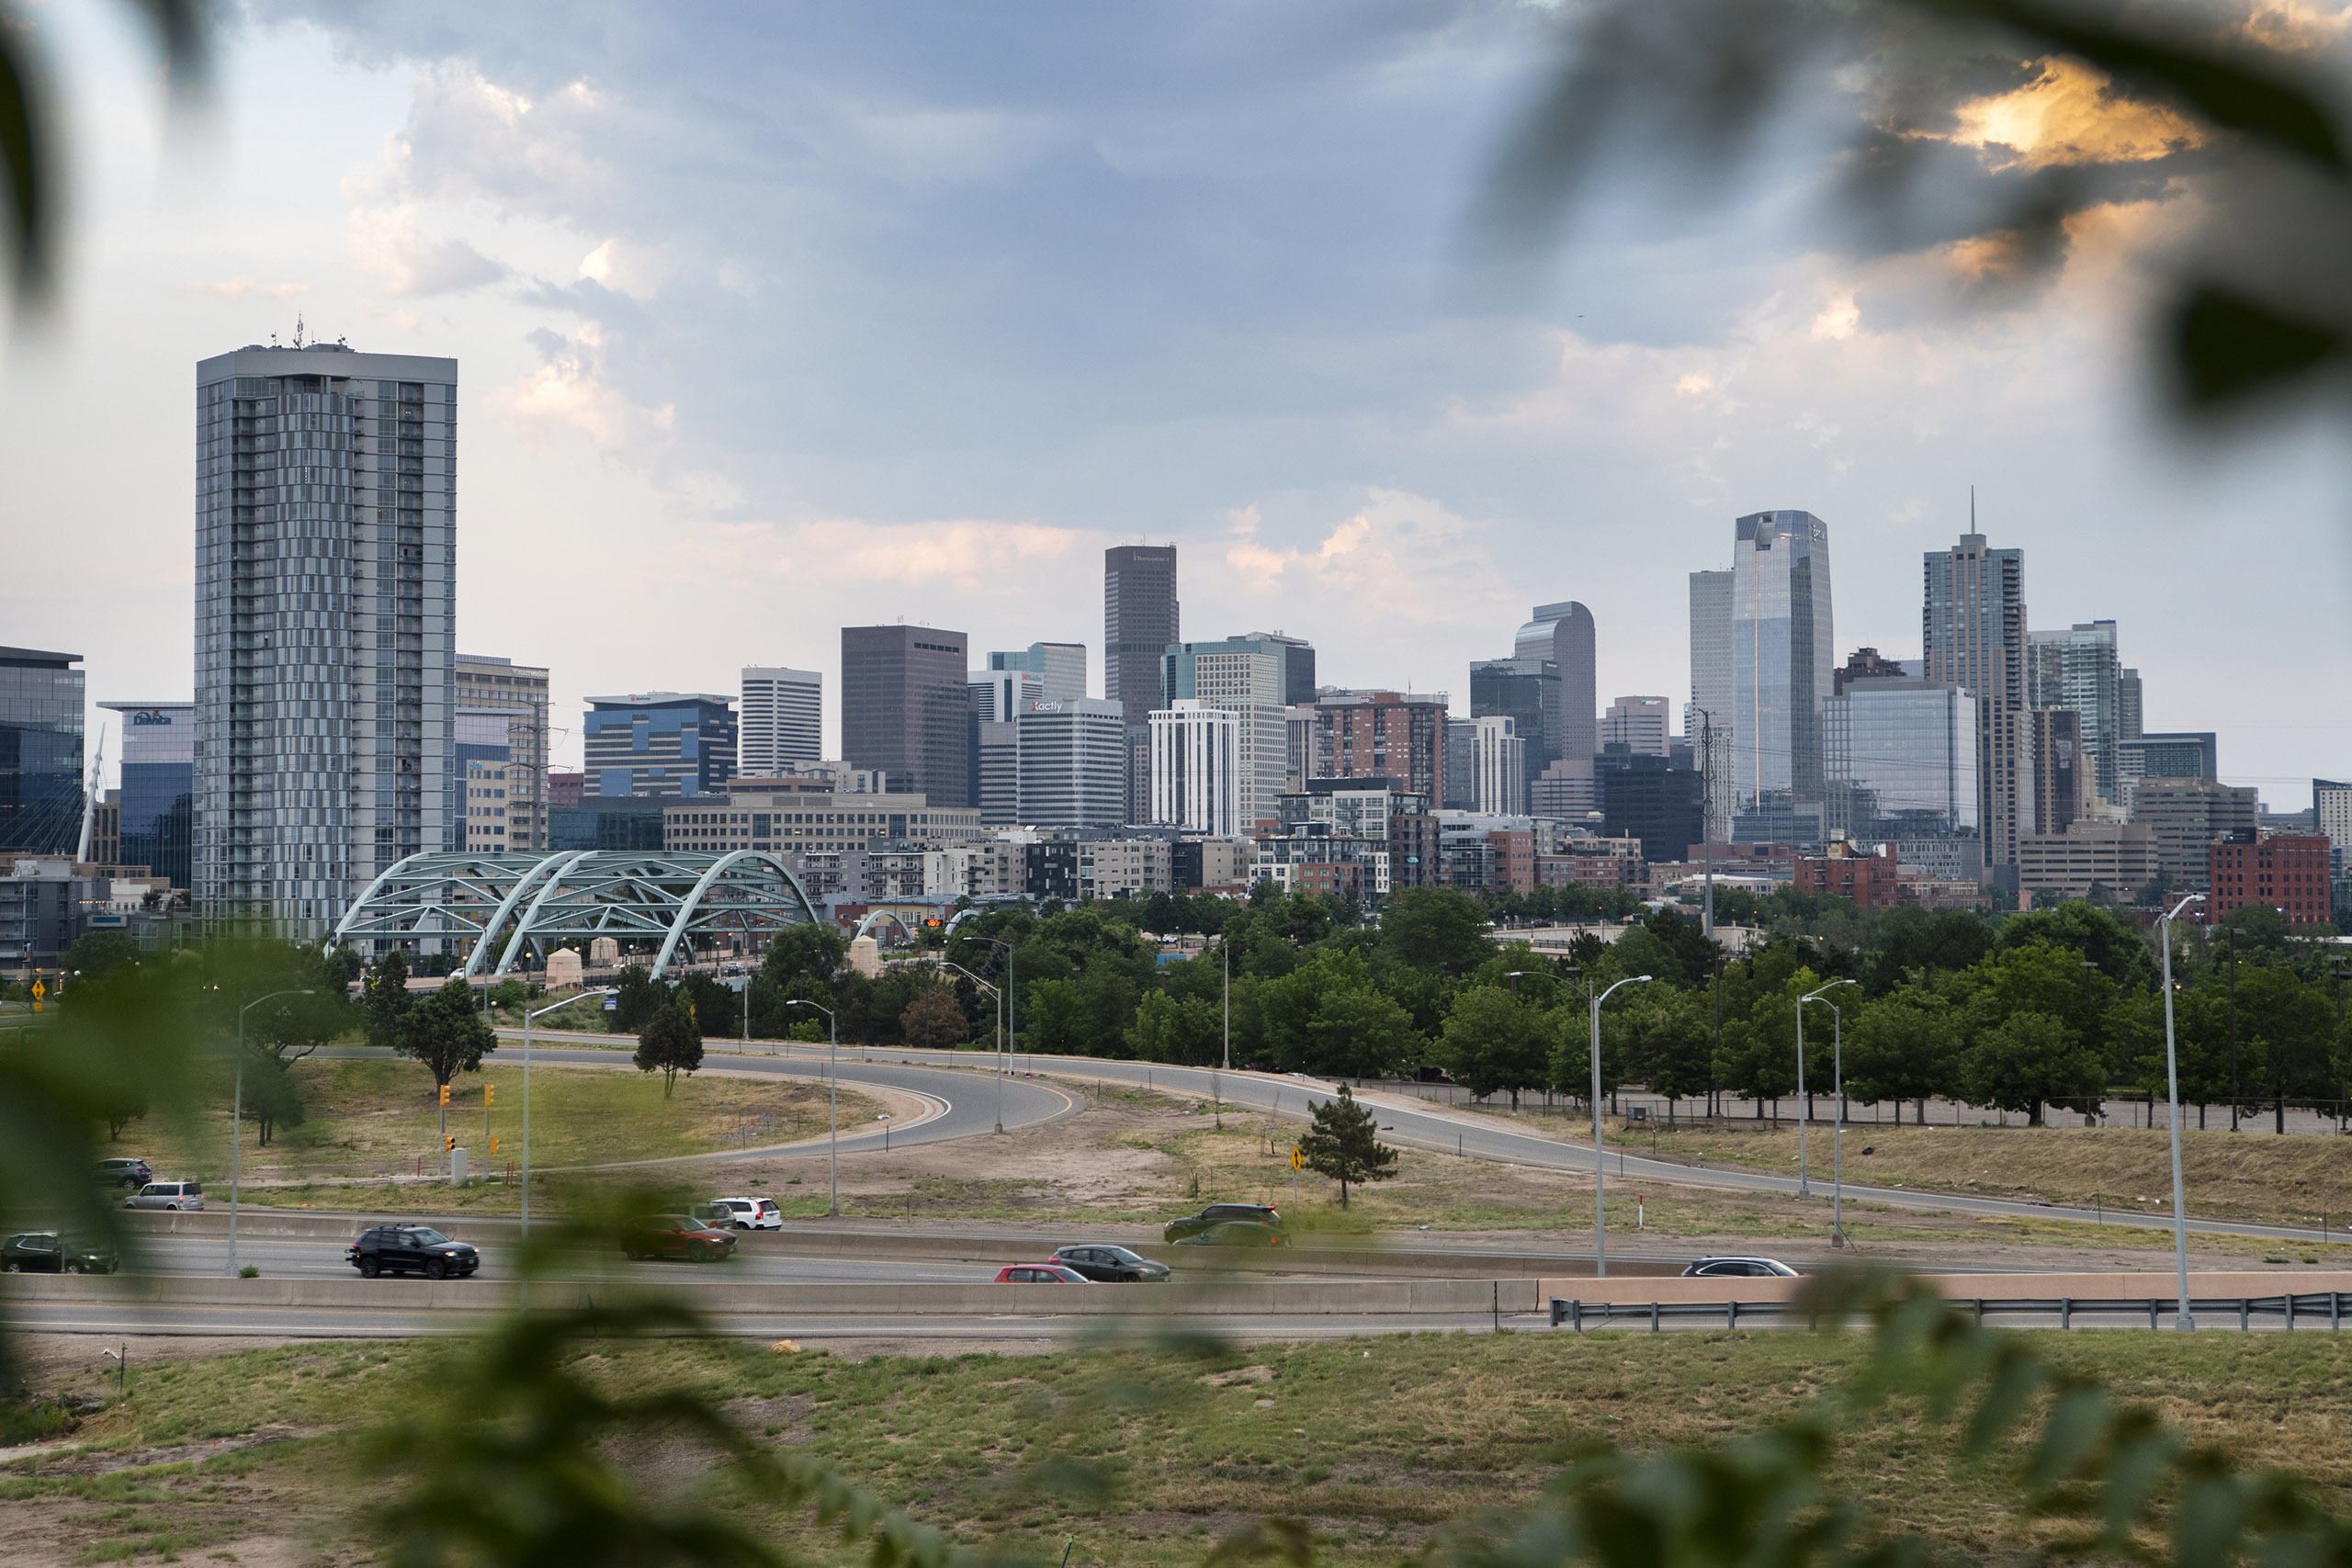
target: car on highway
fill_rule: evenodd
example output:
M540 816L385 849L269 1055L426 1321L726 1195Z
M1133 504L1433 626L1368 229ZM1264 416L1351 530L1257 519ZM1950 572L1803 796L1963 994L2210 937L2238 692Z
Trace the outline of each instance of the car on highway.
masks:
M1087 1277L1073 1268L1058 1263L1009 1265L1001 1269L994 1282L1065 1283L1090 1283Z
M1195 1247L1276 1247L1287 1245L1287 1237L1283 1230L1274 1225L1249 1220L1233 1220L1214 1224L1207 1228L1176 1239L1174 1245Z
M1240 1203L1212 1203L1196 1215L1170 1222L1164 1228L1163 1240L1175 1243L1223 1223L1237 1221L1246 1221L1268 1225L1279 1230L1283 1228L1283 1223L1278 1212L1270 1206Z
M98 1161L95 1173L96 1181L103 1186L111 1186L135 1190L153 1179L153 1171L148 1162L141 1158L115 1157Z
M434 1280L469 1277L478 1271L481 1260L477 1249L428 1226L389 1225L365 1230L346 1249L346 1259L363 1277L372 1279L387 1273L413 1273Z
M67 1237L55 1231L32 1231L11 1235L0 1244L0 1271L17 1273L113 1274L119 1267L118 1256L111 1250L84 1238Z
M1760 1257L1709 1257L1696 1259L1683 1270L1683 1277L1765 1277L1779 1278L1798 1277L1799 1271L1780 1260Z
M695 1262L718 1261L732 1257L738 1245L734 1235L691 1214L653 1214L632 1221L620 1235L621 1251L630 1259L679 1258Z
M772 1198L722 1197L715 1199L699 1212L699 1216L717 1225L742 1230L782 1229L783 1222L779 1206Z
M127 1209L146 1209L202 1211L205 1207L201 1183L193 1181L149 1181L121 1205Z
M1051 1262L1074 1269L1091 1280L1108 1282L1165 1282L1173 1272L1167 1265L1143 1258L1125 1247L1097 1244L1084 1244L1061 1247L1052 1256Z

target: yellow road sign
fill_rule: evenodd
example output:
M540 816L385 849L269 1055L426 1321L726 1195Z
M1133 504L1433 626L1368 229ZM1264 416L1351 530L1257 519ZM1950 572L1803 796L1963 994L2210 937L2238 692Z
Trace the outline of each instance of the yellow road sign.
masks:
M37 1002L46 996L48 987L42 980L36 978L31 987L31 995Z
M1290 1157L1290 1161L1295 1170L1303 1168L1303 1157L1297 1147L1295 1145Z

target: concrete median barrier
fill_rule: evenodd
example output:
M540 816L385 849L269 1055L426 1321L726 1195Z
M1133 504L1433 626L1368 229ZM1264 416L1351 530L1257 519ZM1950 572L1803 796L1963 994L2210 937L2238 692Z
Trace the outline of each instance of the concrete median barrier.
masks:
M781 1284L729 1281L715 1269L661 1282L662 1290L715 1316L786 1313L853 1316L1355 1315L1528 1314L1540 1307L1534 1280L1463 1280L1199 1281L1157 1285L1078 1285L828 1282ZM389 1309L486 1313L507 1309L515 1298L512 1282L296 1278L251 1280L121 1276L108 1278L21 1276L8 1279L0 1302L13 1303L116 1305L163 1304L289 1309ZM542 1281L534 1287L534 1305L550 1310L647 1294L641 1283L616 1281Z

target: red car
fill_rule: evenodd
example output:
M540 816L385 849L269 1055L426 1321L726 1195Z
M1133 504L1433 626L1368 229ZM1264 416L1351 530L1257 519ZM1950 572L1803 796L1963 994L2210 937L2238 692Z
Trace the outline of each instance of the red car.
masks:
M720 1230L692 1215L662 1214L643 1217L632 1223L620 1235L621 1249L631 1260L649 1258L683 1258L691 1261L717 1261L734 1256L737 1242L733 1233Z
M1057 1263L1009 1265L999 1271L995 1282L1066 1283L1082 1284L1090 1282L1085 1276L1071 1268Z

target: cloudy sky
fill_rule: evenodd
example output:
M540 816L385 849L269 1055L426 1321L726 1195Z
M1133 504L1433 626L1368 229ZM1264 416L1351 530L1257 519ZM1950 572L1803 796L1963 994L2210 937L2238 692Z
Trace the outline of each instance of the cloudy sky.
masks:
M2158 417L2130 332L2135 242L2195 208L2193 186L2160 179L2078 220L2062 274L1989 306L1964 288L1964 244L1860 259L1830 247L1815 161L1768 150L1721 203L1669 203L1635 157L1547 264L1505 270L1467 261L1481 182L1555 65L1549 11L1501 4L787 6L317 6L273 0L228 27L208 114L173 119L123 6L56 0L29 7L64 105L74 181L64 299L47 330L1 345L0 640L85 653L94 699L185 697L190 679L192 362L295 327L366 348L461 360L459 647L551 666L560 726L586 692L731 688L746 661L825 670L830 732L840 624L902 618L967 630L976 649L1080 639L1100 671L1102 548L1140 539L1178 545L1188 636L1282 627L1317 643L1326 681L1466 692L1466 661L1502 653L1533 602L1580 598L1599 620L1602 693L1688 694L1684 573L1726 563L1735 514L1808 508L1830 525L1838 647L1918 653L1920 557L1967 525L2025 549L2034 626L2112 616L2146 683L2150 728L2219 729L2224 771L2283 809L2307 806L2310 775L2352 773L2346 443L2335 424L2304 420L2225 448L2183 438ZM1966 154L1996 160L2070 113L2066 83L2030 72L1962 117Z

